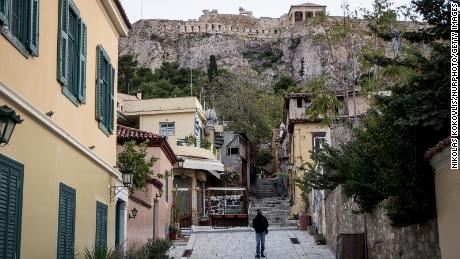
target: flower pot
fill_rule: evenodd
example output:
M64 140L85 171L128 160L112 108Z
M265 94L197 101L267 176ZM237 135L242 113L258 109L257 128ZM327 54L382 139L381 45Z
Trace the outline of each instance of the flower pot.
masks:
M305 230L303 231L307 230L307 227L311 225L311 216L309 215L300 215L299 218L299 226L300 230Z
M169 239L172 240L176 240L177 238L177 231L173 231L175 232L170 232L169 235Z

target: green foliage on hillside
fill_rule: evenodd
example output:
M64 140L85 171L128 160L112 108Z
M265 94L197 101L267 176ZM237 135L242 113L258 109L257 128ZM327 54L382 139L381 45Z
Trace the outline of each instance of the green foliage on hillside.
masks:
M215 76L217 76L218 72L217 62L216 61L216 57L215 55L211 55L210 58L210 63L207 72L208 77L208 81L211 82L213 81Z
M148 68L138 66L138 63L132 55L120 56L118 77L119 83L119 92L124 93L135 94L137 90L142 90L144 99L154 98L177 97L190 96L191 94L190 84L191 80L191 72L193 76L193 84L192 95L198 96L201 89L204 85L206 81L206 75L201 71L195 69L191 70L186 68L179 68L178 65L171 63L163 63L160 68L157 69L153 72Z
M246 51L243 53L243 57L247 58L254 67L257 70L261 70L261 68L269 68L281 62L284 54L282 50L278 48L272 47L268 48L266 48L262 50L258 49L250 50Z
M284 94L291 91L294 92L300 90L296 87L297 83L291 76L287 75L282 75L282 77L281 75L273 86L274 92L277 94Z
M443 16L448 9L449 1L445 0L415 0L416 9L432 27L422 31L410 33L406 40L429 43L432 51L428 56L417 49L401 49L401 54L391 58L385 57L377 51L364 57L371 66L381 71L391 67L405 72L406 80L394 81L382 74L378 75L383 79L375 82L381 84L377 89L391 89L391 96L375 96L373 107L354 130L352 141L342 145L338 148L327 146L321 151L311 155L316 164L308 164L303 168L306 172L301 184L319 189L332 189L342 183L348 195L354 197L362 212L371 212L375 206L382 204L393 225L400 227L424 222L436 216L433 169L424 158L424 153L438 142L449 135L449 89L450 46L445 32L449 26L448 15ZM373 21L378 21L383 16L393 12L384 0L376 0L376 7L383 7ZM375 30L377 35L388 35L387 27L370 21L371 30ZM320 168L325 169L326 173L322 175Z
M245 134L256 143L268 143L271 139L271 129L280 125L282 114L282 97L278 96L267 90L260 90L260 87L249 82L245 78L225 70L217 70L217 64L216 57L210 56L210 64L207 72L193 69L193 96L199 97L201 92L203 104L206 103L206 107L212 107L216 109L220 119L229 122L229 129ZM119 92L128 93L128 85L130 94L134 95L138 89L142 90L144 99L155 98L190 96L190 68L180 68L175 64L163 63L161 67L153 72L148 68L139 66L132 55L120 56L119 77Z

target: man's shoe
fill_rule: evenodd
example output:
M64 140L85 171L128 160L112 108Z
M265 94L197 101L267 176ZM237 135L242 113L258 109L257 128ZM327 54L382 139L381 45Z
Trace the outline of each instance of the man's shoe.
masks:
M256 255L255 258L260 258L260 256L258 255Z
M267 256L263 255L260 257L264 258Z

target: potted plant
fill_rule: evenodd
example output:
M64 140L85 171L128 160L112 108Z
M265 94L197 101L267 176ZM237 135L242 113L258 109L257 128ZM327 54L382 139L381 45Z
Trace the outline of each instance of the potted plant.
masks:
M301 195L303 202L304 200L305 209L299 216L299 226L300 230L307 230L308 226L311 226L310 204L309 199L309 194L311 190L310 188L305 188L307 189L303 189Z
M169 225L169 239L172 240L176 240L177 238L177 233L178 229L175 223Z

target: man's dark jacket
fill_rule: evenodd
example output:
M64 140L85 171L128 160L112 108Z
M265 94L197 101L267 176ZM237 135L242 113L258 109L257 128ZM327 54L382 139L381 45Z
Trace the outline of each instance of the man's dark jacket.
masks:
M268 220L262 215L257 215L253 220L253 228L255 229L256 233L260 233L267 232L268 225L269 227Z

